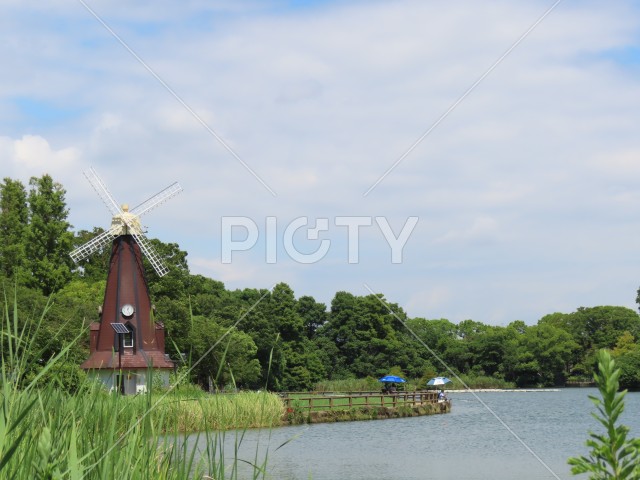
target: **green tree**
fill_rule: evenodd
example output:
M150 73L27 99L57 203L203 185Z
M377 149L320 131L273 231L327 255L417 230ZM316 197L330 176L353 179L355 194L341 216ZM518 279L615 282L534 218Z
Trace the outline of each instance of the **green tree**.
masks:
M511 381L515 381L518 386L540 386L563 385L574 362L579 348L571 335L562 329L546 323L526 327L523 333L517 333L511 332L512 337L504 362L508 367L508 373L505 378Z
M401 332L401 340L404 350L414 355L404 368L409 377L420 378L420 385L425 386L426 382L440 372L444 375L452 375L444 367L441 360L447 365L457 369L455 365L448 362L451 358L456 356L453 352L461 341L458 337L458 326L446 319L434 319L430 320L418 317L407 319L405 323L405 328Z
M181 354L189 352L189 334L191 327L191 312L189 306L188 299L183 299L175 300L167 297L153 298L156 309L154 316L155 320L163 323L165 327L166 341L166 351L174 358L180 358Z
M505 327L491 326L487 326L482 332L468 338L468 348L471 354L473 367L471 372L491 376L501 376L507 349L508 332Z
M514 382L518 386L527 386L539 384L539 378L540 366L533 353L525 347L527 332L531 327L527 326L523 321L515 321L506 326L506 334L505 355L503 364L501 369L506 380Z
M15 181L9 178L5 178L0 186L0 273L11 279L24 264L26 236L28 217L27 199L25 187L20 181Z
M215 318L217 323L224 326L231 326L238 317L240 309L239 304L234 303L234 310L230 312L222 306L223 298L230 298L231 294L225 290L223 283L207 278L201 275L189 275L186 260L187 253L183 251L175 244L167 244L154 240L153 246L169 269L169 273L160 279L153 270L148 274L149 282L153 282L150 288L151 297L156 307L156 319L164 323L167 337L167 351L171 353L174 358L180 358L182 353L186 354L189 350L189 334L191 327L191 316L201 316L207 318ZM150 265L144 269L151 269Z
M188 339L191 361L194 365L193 373L201 385L208 387L211 381L218 389L233 382L238 386L254 385L260 374L260 365L256 357L257 347L249 335L232 327L224 327L212 320L199 316L193 316Z
M625 331L618 339L615 347L612 352L613 356L616 357L632 352L638 349L638 345L636 344L634 336L629 331Z
M392 366L397 365L406 370L411 360L415 359L415 349L410 349L401 342L399 331L404 328L401 320L406 320L406 315L397 305L387 303L382 295L370 295L363 297L358 297L346 292L338 292L332 301L329 320L319 333L337 345L338 355L327 369L343 377L353 376L360 377L385 375Z
M487 331L489 327L486 325L480 322L469 319L460 322L457 327L458 337L464 339L481 335Z
M302 319L305 333L308 339L312 339L320 327L326 323L327 319L326 304L316 302L314 298L310 296L303 296L298 299L296 307L297 313Z
M299 342L304 335L304 326L303 321L296 309L296 302L293 291L286 283L279 283L273 289L268 303L269 307L269 315L276 323L279 332L283 341L288 342Z
M267 309L269 315L277 325L280 341L278 352L279 356L279 369L281 388L290 391L298 391L311 389L315 383L324 378L325 371L314 345L307 336L307 331L303 317L299 314L299 308L292 289L286 283L280 283L274 287L270 297Z
M619 337L615 347L612 352L613 357L620 370L620 384L622 388L638 390L640 387L640 345L637 344L634 337L630 332L626 331Z
M640 333L640 316L632 310L625 307L611 306L581 307L569 314L557 313L547 315L539 321L539 325L543 324L550 325L560 328L571 334L574 340L579 346L579 350L571 368L571 376L578 378L589 378L596 364L595 356L598 350L603 348L613 349L621 335L628 332L636 338Z
M458 327L453 323L446 319L439 319L429 320L422 318L415 318L406 320L407 328L413 333L428 347L435 353L439 355L444 355L448 347L459 340L457 335Z
M268 290L244 289L230 292L231 297L238 305L238 310L232 317L234 323L239 320L238 328L250 335L257 347L257 357L261 366L261 373L257 384L262 387L277 391L282 389L282 381L285 364L285 355L282 350L283 344L278 328L278 320L273 317L274 310L270 304L272 296Z
M189 273L187 259L187 252L180 249L178 244L174 243L165 243L155 239L149 239L149 243L169 271L165 276L159 277L157 273L147 258L143 258L144 266L150 293L153 299L163 296L175 299L183 299L189 294L187 293Z
M616 362L620 369L620 384L622 388L637 390L640 390L640 348L636 348L636 349L616 357Z
M597 306L595 307L580 307L575 312L568 314L554 314L543 317L539 323L551 324L564 329L571 334L584 352L595 351L604 348L610 349L614 347L618 338L627 330L635 336L640 334L640 316L630 308L614 306Z
M592 480L631 480L640 478L640 439L628 439L629 427L622 425L616 425L624 409L624 399L626 391L619 392L619 383L620 371L616 366L615 361L607 351L603 350L597 354L598 366L598 372L594 374L594 379L598 387L602 399L595 396L588 396L596 407L598 412L591 415L605 428L605 434L590 433L590 439L585 443L591 449L589 456L584 456L571 458L567 461L572 467L572 474L589 473Z
M326 378L326 371L314 344L305 338L302 342L297 344L292 342L283 343L281 350L283 368L282 369L281 388L286 391L304 391L313 389L314 385L318 382Z
M81 362L86 359L88 352L88 333L85 327L88 322L86 317L95 317L97 313L97 300L101 295L101 286L95 286L80 282L73 282L48 299L39 290L22 286L2 285L0 293L7 303L8 313L15 309L21 313L15 321L17 330L22 338L19 343L23 349L21 369L24 375L21 382L30 383L42 372L47 372L37 380L37 386L45 386L52 382L68 391L75 391L81 384L85 375L79 367ZM10 363L10 353L7 343L9 335L3 335L1 352L4 360ZM50 363L51 359L61 354L64 351L64 362Z
M63 287L71 278L72 261L69 255L73 245L73 234L69 231L70 225L67 221L68 211L65 201L65 191L60 183L54 182L50 176L46 174L39 178L32 177L30 181L30 191L28 196L30 215L30 220L25 247L26 257L25 280L27 285L39 289L47 296Z

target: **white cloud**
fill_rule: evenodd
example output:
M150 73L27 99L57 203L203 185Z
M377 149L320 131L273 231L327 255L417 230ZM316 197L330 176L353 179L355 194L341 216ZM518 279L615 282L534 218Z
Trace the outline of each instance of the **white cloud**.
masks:
M37 172L48 173L46 172L58 173L65 172L76 165L80 157L80 152L78 148L72 147L68 147L56 150L52 149L48 141L44 138L38 135L25 135L20 139L12 139L8 137L0 137L0 161L5 165L11 165L11 169L14 174L20 174L24 172Z
M109 219L80 172L93 165L119 200L137 203L177 179L186 191L148 220L151 231L189 251L192 268L238 285L257 286L280 280L294 282L292 288L328 301L335 290L371 284L416 315L461 316L505 322L518 318L533 322L548 309L595 302L627 304L635 298L633 269L621 269L621 258L635 266L640 208L638 189L640 86L637 79L637 58L623 62L609 53L637 49L638 11L634 2L560 4L449 116L366 197L362 195L549 6L534 0L522 2L342 2L292 10L251 2L211 2L153 3L95 2L94 8L126 42L278 195L274 198L201 124L80 5L61 2L54 9L35 3L13 3L0 20L0 59L3 66L0 156L6 174L24 179L48 171L65 186L74 226L86 228ZM397 224L412 214L421 220L407 245L405 266L391 266L374 235L362 235L362 264L356 269L339 261L303 268L285 263L272 268L255 255L223 268L215 263L221 215L248 215L261 225L266 216L276 216L283 224L297 216L386 215ZM33 99L41 110L21 109L18 98ZM615 286L601 291L603 268ZM59 115L51 120L46 106L56 105ZM610 264L591 265L592 258L608 258ZM521 293L531 286L531 299Z
M611 176L636 182L640 181L640 148L636 149L628 149L619 151L611 150L604 154L595 155L592 161L593 168L597 170L598 174L603 175Z

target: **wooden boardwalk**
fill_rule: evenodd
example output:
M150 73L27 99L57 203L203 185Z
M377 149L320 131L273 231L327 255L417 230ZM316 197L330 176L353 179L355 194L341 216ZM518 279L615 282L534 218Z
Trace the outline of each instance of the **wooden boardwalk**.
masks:
M438 392L434 391L418 391L414 392L381 393L377 392L324 392L302 393L290 392L283 394L283 401L287 409L294 409L312 412L338 410L347 410L366 407L382 407L395 408L403 406L410 407L415 407L427 404L438 404L437 398Z

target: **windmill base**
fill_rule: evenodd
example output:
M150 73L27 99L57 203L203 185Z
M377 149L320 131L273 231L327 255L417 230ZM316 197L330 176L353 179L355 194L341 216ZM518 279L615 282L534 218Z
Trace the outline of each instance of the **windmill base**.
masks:
M147 392L151 387L151 380L154 387L169 387L169 370L164 370L154 369L151 376L150 369L116 370L101 369L89 371L88 375L90 379L99 381L111 392L119 392L125 395L133 395Z

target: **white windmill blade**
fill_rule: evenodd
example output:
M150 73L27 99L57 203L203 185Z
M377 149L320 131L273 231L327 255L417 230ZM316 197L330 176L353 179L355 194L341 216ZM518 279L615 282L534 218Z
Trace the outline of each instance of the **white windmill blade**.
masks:
M91 168L83 173L94 189L108 208L112 215L117 215L122 213L122 210L120 206L115 200L104 183L99 177L92 166Z
M118 235L117 228L113 227L112 228L95 237L70 253L72 260L76 263L86 258L96 251L108 244Z
M157 194L130 210L134 214L141 216L166 201L180 193L182 189L178 182L175 182Z
M158 275L161 277L167 274L169 270L160 259L155 251L147 241L146 237L140 233L131 233L131 234L138 244L140 248L151 264Z

